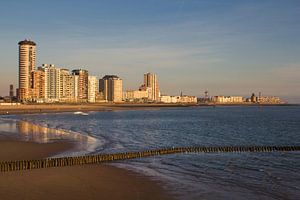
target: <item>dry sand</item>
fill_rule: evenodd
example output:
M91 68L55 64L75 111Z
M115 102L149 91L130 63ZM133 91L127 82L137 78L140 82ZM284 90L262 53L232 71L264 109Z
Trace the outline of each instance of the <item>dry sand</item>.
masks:
M172 199L161 188L158 183L150 180L146 177L125 170L102 164L98 165L93 165L77 166L57 168L39 169L28 171L0 172L0 200L7 200L20 199L27 200L42 199L47 200L72 199L76 200L111 199L111 200L118 199L123 200ZM28 142L0 140L0 161L6 160L35 159L44 158L68 149L72 147L72 144L63 142L48 144L39 144Z
M57 153L62 152L68 150L73 147L73 144L66 142L59 142L42 144L38 143L30 142L16 141L4 139L5 140L1 139L0 142L0 161L22 160L27 160L41 158L45 158L56 154Z

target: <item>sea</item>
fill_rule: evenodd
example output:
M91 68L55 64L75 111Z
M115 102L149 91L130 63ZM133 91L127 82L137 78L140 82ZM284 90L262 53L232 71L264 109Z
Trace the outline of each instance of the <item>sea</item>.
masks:
M138 151L153 149L192 146L202 146L283 145L295 145L300 146L300 106L218 106L214 107L192 107L164 108L140 110L111 110L99 112L89 112L85 115L71 112L67 113L36 114L16 115L1 117L0 124L0 130L4 130L8 133L19 132L20 139L39 142L51 142L64 139L69 139L77 141L79 147L71 152L66 152L57 156ZM112 165L130 170L156 181L176 199L188 200L209 199L235 199L239 200L248 199L287 199L300 200L300 152L266 152L260 153L256 152L245 153L200 153L178 154L159 156L114 162Z

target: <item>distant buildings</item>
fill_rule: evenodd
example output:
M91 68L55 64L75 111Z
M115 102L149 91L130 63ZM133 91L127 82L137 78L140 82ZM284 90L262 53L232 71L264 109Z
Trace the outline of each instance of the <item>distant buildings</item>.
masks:
M188 96L186 95L176 96L162 95L160 99L160 102L165 103L172 103L189 104L191 103L196 104L197 102L197 97L195 96Z
M264 104L279 104L283 103L281 99L279 97L273 96L264 96L259 98L259 103Z
M122 102L123 100L123 84L122 79L115 75L107 75L105 76L99 80L99 92L103 94L104 100L110 102Z
M60 68L53 65L44 64L36 69L36 43L29 40L19 41L19 86L17 90L17 97L20 102L33 102L42 103L65 102L91 103L102 102L121 102L152 103L179 103L183 104L192 103L197 103L197 97L193 96L183 95L177 96L161 95L157 75L153 73L145 73L142 85L136 90L127 90L123 93L123 81L117 75L107 75L98 81L97 76L90 76L87 70L81 69L77 69L70 71L64 68ZM246 99L240 96L220 96L208 97L208 91L205 91L205 98L199 98L199 103L231 104L248 103L273 104L283 103L279 97L269 96L262 96L260 92L258 97L253 93L250 98ZM4 102L15 101L13 84L9 87L9 96L5 97Z
M213 98L213 102L218 103L242 103L244 102L244 98L240 96L214 96Z
M33 86L32 83L32 73L35 69L36 51L36 43L32 41L26 40L19 42L19 87L17 91L17 96L20 101L24 101L31 100Z
M248 103L267 104L279 104L283 103L281 99L279 97L269 96L262 96L260 92L258 98L253 92L252 95L251 94L250 98L245 98L241 96L214 96L211 100L210 102L220 104L233 104Z
M159 102L160 100L160 92L158 84L158 82L156 74L151 73L148 73L144 74L144 83L140 86L138 90L128 90L124 92L124 100L130 102Z
M279 97L273 96L262 96L260 92L258 98L253 92L249 100L247 100L253 103L266 104L282 104L283 102Z

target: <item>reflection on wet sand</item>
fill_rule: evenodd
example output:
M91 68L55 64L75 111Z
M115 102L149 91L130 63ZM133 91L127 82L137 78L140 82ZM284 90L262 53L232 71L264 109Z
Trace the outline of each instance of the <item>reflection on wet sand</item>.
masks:
M93 151L97 144L97 139L93 138L92 137L75 132L67 131L58 129L54 129L33 124L26 121L11 121L1 120L0 125L1 136L2 135L15 138L22 141L30 141L40 143L48 143L65 140L66 141L72 142L76 144L76 149L71 152L68 152L68 154L77 155L81 155L85 153Z

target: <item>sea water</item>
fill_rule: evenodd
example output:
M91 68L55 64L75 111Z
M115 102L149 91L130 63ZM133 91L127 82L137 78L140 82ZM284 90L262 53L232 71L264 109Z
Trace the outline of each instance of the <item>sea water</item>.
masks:
M169 147L192 146L269 145L300 145L300 106L270 106L266 107L254 106L249 107L237 106L212 107L169 108L146 110L131 110L96 112L88 112L89 116L70 113L46 114L38 114L11 116L9 118L26 121L56 130L64 130L71 134L79 134L95 139L84 145L85 151L76 152L76 154L87 154L138 151ZM181 199L286 199L300 199L300 152L279 152L257 153L208 153L167 155L116 162L114 165L143 174L162 183L162 186L176 198Z

